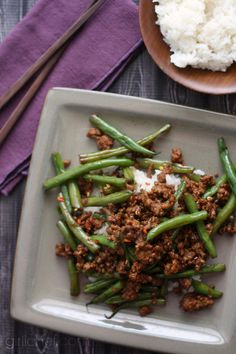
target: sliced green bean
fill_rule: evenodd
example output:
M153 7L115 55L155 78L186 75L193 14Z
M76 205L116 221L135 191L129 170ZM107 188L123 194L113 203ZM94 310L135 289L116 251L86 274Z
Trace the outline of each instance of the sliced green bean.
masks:
M129 150L140 154L147 155L152 156L150 155L155 155L155 152L149 150L142 146L138 144L132 139L126 135L125 135L115 128L96 115L92 115L90 119L90 121L93 125L101 130L107 135L111 137Z
M70 183L69 181L68 188L69 194L71 205L73 208L77 209L81 208L81 196L78 185L76 182L72 181Z
M125 178L125 180L129 182L133 182L134 180L134 175L133 168L131 167L126 167L124 168L123 169L123 174Z
M154 169L162 169L166 166L170 165L172 168L174 173L183 173L185 174L192 173L194 169L194 167L181 165L182 164L173 163L169 161L157 160L146 158L140 158L136 160L141 168L146 168L150 165L152 165Z
M227 180L226 175L222 175L221 177L217 179L216 184L209 189L203 194L203 198L208 199L206 198L211 197L213 196L217 193L219 189L222 184L227 182Z
M202 220L200 220L195 223L196 227L199 237L202 241L204 244L205 248L208 252L212 259L213 258L217 257L217 251L215 246L209 234L206 229L204 224ZM187 207L188 211L192 213L197 213L198 209L197 205L192 195L188 193L187 192L184 196L184 200Z
M135 254L135 249L130 247L126 247L129 257L132 263L134 263L137 259L136 255Z
M133 165L134 163L132 160L124 158L118 158L120 159L115 159L103 160L90 163L89 163L85 165L81 165L71 168L60 174L45 181L44 184L44 188L47 190L51 189L67 182L70 180L75 178L86 174L90 172L90 171L97 170L112 166L116 166L125 167Z
M65 220L69 228L76 238L88 248L92 253L96 253L99 249L99 245L94 242L83 230L76 222L71 215L66 207L66 206L63 200L63 196L61 192L58 197L59 205L60 209Z
M99 291L109 287L114 283L116 282L116 279L100 279L94 282L89 283L85 285L83 290L86 294L95 293Z
M140 290L140 291L146 293L144 292L148 293L147 292L151 293L155 293L156 296L159 296L160 294L160 287L155 286L143 285Z
M109 299L105 301L106 304L115 305L120 304L128 301L120 296L122 295L116 295L109 298ZM149 291L148 293L144 293L138 294L137 299L134 300L136 301L152 299L152 295ZM130 302L129 300L128 302Z
M112 241L110 241L106 235L101 235L101 234L99 235L93 235L92 234L91 239L94 241L99 243L100 245L105 246L112 249L116 249L117 247L116 243Z
M188 177L195 182L199 183L201 180L201 176L193 173L189 173L191 174L188 174Z
M220 298L223 294L222 292L215 289L200 281L193 279L192 280L192 285L195 291L196 292L203 295L210 296L213 298Z
M161 287L160 293L160 297L165 298L166 298L166 296L168 292L168 279L164 279L163 283Z
M56 173L57 175L61 174L65 172L64 165L61 155L59 152L56 152L52 154L52 159ZM67 208L71 213L72 209L69 193L68 190L67 185L63 184L61 186L61 191L63 195Z
M219 212L217 215L215 221L214 219L213 228L211 234L212 235L214 235L220 228L228 219L234 212L236 207L236 199L233 193L225 205Z
M205 266L204 266L198 271L193 270L189 270L182 272L169 275L161 274L156 274L155 277L158 278L170 279L187 278L197 275L201 274L216 273L225 271L226 267L225 264L224 264L218 263L220 264L213 264Z
M92 162L96 161L113 157L121 156L129 152L128 148L123 147L119 147L119 148L112 149L86 154L81 154L80 157L80 161L82 164L85 163ZM169 130L170 130L171 126L170 124L166 124L160 129L154 133L142 139L137 141L137 144L144 146L149 144L161 135Z
M225 172L227 180L231 188L231 189L235 196L236 198L236 171L231 159L230 156L228 149L226 145L223 137L218 139L218 144L219 152L223 168Z
M68 243L73 251L75 251L77 249L77 245L73 237L73 236L65 222L60 220L60 221L57 222L57 226L64 238L66 243Z
M175 193L175 203L173 208L176 209L178 206L178 202L181 197L182 196L184 191L186 187L186 182L182 180L177 189Z
M104 196L92 197L88 198L84 198L82 202L85 207L98 206L106 206L111 203L113 204L122 203L126 201L131 197L132 193L132 192L127 190L125 191L117 192Z
M116 308L110 316L104 316L108 319L110 319L116 315L120 310L128 308L140 308L145 306L156 305L164 305L166 304L166 300L164 299L159 299L155 300L155 302L151 299L146 299L148 300L144 300L128 302L122 304Z
M78 296L80 293L80 288L78 271L77 271L74 260L75 259L71 258L67 260L68 268L70 279L70 295L73 296Z
M119 280L110 287L100 294L94 297L89 304L95 304L104 302L109 298L118 293L123 289L125 284L124 281L120 280Z
M161 268L158 266L156 266L152 268L144 271L145 274L151 274L149 275L159 273L161 272Z
M205 198L206 200L206 198L214 196L218 191L221 185L227 182L227 178L225 174L221 176L216 180L216 184L206 191L204 195L203 194L203 198ZM234 163L233 165L236 170L236 164Z
M206 211L202 211L191 214L186 214L180 215L161 223L154 228L149 231L147 235L147 241L153 240L156 237L162 233L167 231L170 230L178 228L186 225L194 223L197 221L206 219L208 215Z
M101 185L108 184L113 185L119 188L121 188L125 187L126 183L126 179L124 178L120 178L112 176L100 175L95 175L89 174L84 176L83 175L83 179L94 182Z

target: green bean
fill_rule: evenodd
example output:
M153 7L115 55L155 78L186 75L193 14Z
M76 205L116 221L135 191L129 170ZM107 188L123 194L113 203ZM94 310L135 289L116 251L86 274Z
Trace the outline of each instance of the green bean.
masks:
M84 176L83 175L83 179L94 182L101 185L108 184L113 185L119 188L123 188L124 187L126 183L126 179L124 178L120 178L112 176L100 175L95 175L89 174Z
M105 301L105 303L111 305L120 304L128 301L120 296L122 295L116 295L109 298L109 299ZM152 295L149 291L148 293L143 293L139 294L135 300L136 301L152 299ZM128 302L130 302L129 300Z
M177 228L172 234L171 238L172 240L172 246L175 251L177 248L176 240L181 230L181 228Z
M146 299L148 300L144 300L128 302L122 304L116 308L110 316L104 316L108 319L110 319L113 317L121 310L127 308L140 308L145 306L156 305L165 305L166 302L165 299L159 299L155 300L155 302L151 299Z
M178 202L181 197L182 196L184 191L186 187L186 183L185 181L181 181L181 182L177 189L175 193L175 197L176 201L175 199L174 209L176 209L178 206Z
M92 162L108 158L120 156L125 154L129 152L128 148L123 147L119 147L119 148L112 149L96 152L95 152L88 154L81 154L80 157L80 161L82 164L85 163ZM143 146L147 145L153 141L162 134L166 132L171 128L170 124L165 124L161 129L150 135L136 142L140 145Z
M72 181L70 183L69 181L68 188L69 194L71 205L73 208L78 209L81 207L81 196L78 185L76 182Z
M214 196L218 191L221 185L227 182L227 178L225 174L221 176L216 180L216 184L209 189L204 193L203 198L205 198L206 200L206 198ZM233 165L236 170L236 164L233 164Z
M216 184L209 189L203 194L203 198L208 199L206 198L211 197L213 196L217 193L219 189L222 184L227 182L227 180L226 175L222 175L221 177L217 179Z
M83 290L85 294L96 293L98 291L103 290L103 289L108 287L112 285L112 284L116 282L116 279L100 279L94 282L90 283L89 283L85 285Z
M206 284L200 281L193 279L192 280L192 285L195 291L196 292L203 295L210 296L213 298L218 298L222 296L223 294L222 292L210 287Z
M69 258L71 259L68 259L68 268L70 279L70 295L73 296L77 296L80 294L80 290L79 277L78 272L75 265L73 258Z
M81 165L71 168L60 174L45 181L44 184L44 188L47 190L51 189L65 183L70 180L75 178L86 174L91 171L101 169L112 166L119 166L124 167L133 165L134 163L132 160L124 158L118 158L120 159L115 159L103 160L90 163L89 163L85 165Z
M154 294L158 296L159 294L160 296L160 287L154 286L153 286L146 285L142 286L140 290L142 293L142 290L145 294L145 292L148 293L146 292L156 293Z
M125 178L128 182L133 182L134 180L134 175L133 168L131 167L127 167L123 168L123 174Z
M230 156L228 149L225 143L224 138L219 138L218 141L218 147L221 160L227 179L232 191L236 198L236 171L232 162Z
M189 173L191 174L188 174L188 177L195 182L199 183L201 180L201 176L193 173Z
M109 298L118 293L123 289L125 284L124 281L120 280L119 280L110 287L100 294L96 296L91 300L89 304L95 304L99 303L104 302Z
M135 254L135 249L130 247L126 247L128 252L129 257L132 263L134 263L137 259L136 255Z
M115 140L119 142L122 146L126 147L129 151L133 151L144 155L154 155L155 153L136 143L134 140L127 136L122 133L114 127L112 126L96 115L92 115L90 118L90 122L96 127L103 131L106 134L111 137Z
M204 274L222 272L226 270L225 264L218 263L220 264L213 264L205 266L202 267L199 271L191 270L187 270L183 272L170 275L160 274L156 274L155 277L158 278L171 279L186 278L201 274Z
M236 199L233 193L232 193L229 199L225 205L219 212L217 215L215 221L214 219L213 228L211 234L212 235L214 235L220 228L228 219L233 213L236 207Z
M93 218L99 219L102 220L107 220L107 215L105 214L103 214L96 212L93 213Z
M90 122L96 127L112 138L117 141L123 146L130 150L140 154L147 155L155 155L155 152L149 150L142 146L138 144L132 139L129 137L125 135L115 128L96 115L92 115L90 119Z
M147 274L151 274L149 275L153 274L158 273L161 271L161 268L158 266L152 268L148 270L145 270L144 273Z
M168 279L164 279L163 283L161 287L160 293L160 297L165 298L168 292Z
M113 204L122 203L128 200L132 194L132 192L127 190L124 191L116 192L105 196L101 196L86 198L83 199L82 202L85 207L98 206L106 206L111 203Z
M64 165L61 155L59 152L56 152L52 154L52 159L57 176L58 175L65 172ZM61 186L61 191L63 195L67 208L69 211L70 212L72 211L72 207L71 205L70 198L68 190L67 185L63 184Z
M57 226L64 238L66 243L68 243L73 251L75 251L77 249L77 245L74 239L73 240L73 236L70 231L65 222L60 220L60 221L57 222Z
M208 215L206 211L202 211L191 214L186 214L180 215L161 223L154 228L149 231L147 235L147 241L153 240L155 237L166 231L174 229L190 224L194 223L197 221L206 219Z
M208 252L212 259L213 258L217 257L217 251L215 246L209 234L206 229L204 224L202 220L200 220L195 223L196 227L199 237L202 241L204 244L205 248ZM187 193L184 196L184 200L186 205L189 212L194 213L198 211L198 207L191 194Z
M181 165L182 164L173 163L169 161L157 160L146 158L140 158L136 160L141 168L146 168L150 165L152 165L154 169L162 169L166 166L170 165L172 168L174 173L183 173L185 174L192 173L194 169L194 167Z
M103 246L105 246L112 249L116 249L117 246L115 242L109 240L106 235L101 235L101 234L99 235L93 235L92 234L91 239L94 241Z
M83 271L83 273L87 276L91 276L99 280L104 279L104 280L113 279L121 279L121 278L120 274L116 272L110 273L99 273L88 271Z
M69 228L77 239L87 247L92 253L96 253L99 249L99 245L96 244L83 230L76 222L71 215L66 207L66 206L63 200L63 196L61 192L58 197L59 206L63 216Z

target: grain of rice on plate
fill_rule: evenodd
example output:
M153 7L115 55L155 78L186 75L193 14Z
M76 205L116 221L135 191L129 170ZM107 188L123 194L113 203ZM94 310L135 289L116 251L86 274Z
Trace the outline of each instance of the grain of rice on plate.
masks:
M170 61L178 67L184 68L188 65L192 66L196 68L207 69L214 71L225 71L236 59L236 0L153 0L155 7L155 11L158 17L157 23L160 27L162 33L166 42L170 47L172 53Z

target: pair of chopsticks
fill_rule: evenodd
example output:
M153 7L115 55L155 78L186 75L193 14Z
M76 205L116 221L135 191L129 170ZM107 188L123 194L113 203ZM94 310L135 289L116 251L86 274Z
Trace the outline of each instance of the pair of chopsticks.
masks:
M49 74L64 51L69 41L100 7L106 0L93 0L91 4L85 12L68 28L66 32L43 53L36 61L0 98L0 110L8 103L10 99L14 97L19 91L35 74L39 73L38 75L20 102L0 130L0 146L5 139L33 98Z

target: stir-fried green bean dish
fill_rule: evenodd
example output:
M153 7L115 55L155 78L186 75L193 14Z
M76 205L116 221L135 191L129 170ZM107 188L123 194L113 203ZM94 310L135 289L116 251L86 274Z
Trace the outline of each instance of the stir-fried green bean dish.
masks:
M224 294L209 281L210 274L224 272L226 268L224 264L212 260L218 256L215 241L219 234L236 234L234 213L236 206L236 166L231 160L229 151L223 138L219 138L218 143L219 159L222 164L222 175L217 178L198 169L202 167L184 164L182 150L173 146L169 160L160 160L160 152L156 152L155 145L158 149L158 138L170 130L171 126L166 124L148 136L136 141L120 131L96 115L92 115L90 121L92 126L89 130L87 136L95 141L99 151L80 155L80 164L72 167L59 152L53 153L52 160L55 170L55 175L44 182L44 190L58 188L58 194L54 209L58 212L57 228L64 240L56 245L56 255L67 259L70 284L70 296L78 296L83 291L88 297L87 305L96 306L100 303L105 303L111 311L110 318L121 310L128 308L138 309L140 316L148 315L158 306L167 305L169 293L181 295L180 306L186 313L207 308ZM114 147L115 142L121 146Z

